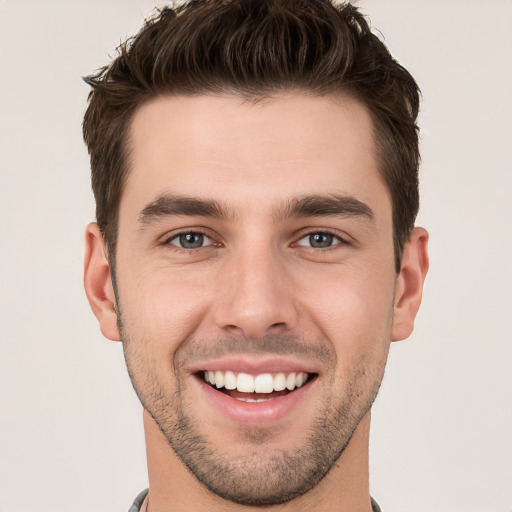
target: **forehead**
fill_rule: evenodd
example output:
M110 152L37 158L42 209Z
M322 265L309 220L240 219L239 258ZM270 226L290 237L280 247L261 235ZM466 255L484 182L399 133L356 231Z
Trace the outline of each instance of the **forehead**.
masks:
M245 101L234 95L161 97L144 104L134 116L131 127L129 173L121 202L121 215L124 203L149 203L161 194L176 194L217 199L247 208L252 204L263 212L265 204L310 194L335 193L354 196L367 203L389 201L387 192L378 173L372 121L366 109L357 101L345 96L328 96L318 97L302 94L288 94L257 102Z

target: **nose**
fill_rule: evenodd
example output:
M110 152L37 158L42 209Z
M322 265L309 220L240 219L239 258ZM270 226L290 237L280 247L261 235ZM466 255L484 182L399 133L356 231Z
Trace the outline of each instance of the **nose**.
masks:
M260 339L266 335L288 331L294 328L298 318L295 292L290 272L285 263L276 253L268 248L253 249L230 255L224 262L222 270L217 276L218 282L217 289L222 290L216 302L214 313L215 321L218 327L232 335L241 336L254 340Z

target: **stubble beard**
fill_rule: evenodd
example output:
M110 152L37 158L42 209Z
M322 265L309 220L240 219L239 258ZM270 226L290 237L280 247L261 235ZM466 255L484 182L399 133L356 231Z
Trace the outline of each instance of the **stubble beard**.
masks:
M240 437L246 441L247 451L234 456L214 447L207 433L208 418L198 418L194 412L187 394L186 383L190 376L180 369L184 365L174 360L176 383L174 392L168 391L155 377L144 356L123 330L122 335L125 358L132 384L143 406L156 422L171 448L194 476L213 493L229 501L243 505L267 506L285 503L304 494L316 486L330 471L344 451L363 416L369 411L378 393L388 352L382 355L382 361L372 363L371 371L367 374L368 366L365 361L360 361L341 395L322 393L321 402L305 436L304 444L292 453L284 450L268 449L264 443L273 433L266 427L240 427ZM265 343L265 345L281 346L279 344Z

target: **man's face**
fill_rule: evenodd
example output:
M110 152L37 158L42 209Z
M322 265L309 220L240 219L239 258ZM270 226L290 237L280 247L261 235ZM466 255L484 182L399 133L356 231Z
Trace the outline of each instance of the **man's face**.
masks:
M359 103L347 97L317 97L291 94L257 103L245 102L231 95L161 98L140 107L132 124L130 169L120 207L116 263L117 295L125 354L132 382L142 402L184 464L212 491L238 503L268 504L286 501L311 489L332 468L374 400L382 378L392 331L395 282L391 201L378 172L370 117Z

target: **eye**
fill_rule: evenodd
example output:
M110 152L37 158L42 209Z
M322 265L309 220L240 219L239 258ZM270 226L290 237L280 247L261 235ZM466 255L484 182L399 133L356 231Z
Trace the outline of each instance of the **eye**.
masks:
M207 245L211 245L213 242L210 238L202 233L196 232L187 232L174 236L173 238L169 239L168 243L179 247L185 249L197 249L203 247Z
M337 236L327 232L315 232L307 235L301 238L297 243L297 245L307 247L311 247L317 249L325 249L344 242L341 238Z

